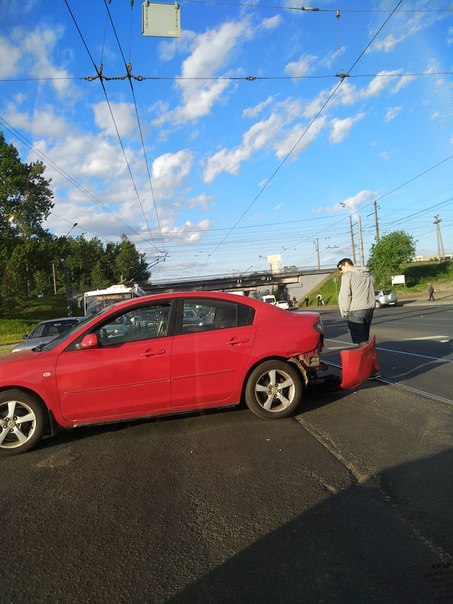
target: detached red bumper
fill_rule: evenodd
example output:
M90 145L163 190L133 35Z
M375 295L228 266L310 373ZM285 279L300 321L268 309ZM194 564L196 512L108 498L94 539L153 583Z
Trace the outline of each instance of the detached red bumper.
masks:
M379 366L376 357L376 340L374 334L369 342L365 347L361 348L340 351L342 366L342 378L338 389L348 389L357 387L379 371Z

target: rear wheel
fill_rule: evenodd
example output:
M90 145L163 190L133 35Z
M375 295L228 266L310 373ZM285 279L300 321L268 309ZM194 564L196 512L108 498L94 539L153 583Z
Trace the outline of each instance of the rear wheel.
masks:
M6 455L22 453L28 451L37 445L44 434L47 424L47 417L45 411L41 402L31 395L16 389L10 389L0 393L0 455Z
M287 417L293 414L302 400L303 390L302 382L298 370L289 363L277 360L271 360L263 363L255 368L250 375L247 382L245 392L245 400L249 409L258 416L264 418L277 419Z

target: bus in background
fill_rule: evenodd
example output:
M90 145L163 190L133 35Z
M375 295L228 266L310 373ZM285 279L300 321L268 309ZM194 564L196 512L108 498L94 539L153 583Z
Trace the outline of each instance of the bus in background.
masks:
M120 301L146 295L146 292L136 284L129 286L119 284L103 289L89 291L84 293L84 313L86 317L93 314L108 306Z

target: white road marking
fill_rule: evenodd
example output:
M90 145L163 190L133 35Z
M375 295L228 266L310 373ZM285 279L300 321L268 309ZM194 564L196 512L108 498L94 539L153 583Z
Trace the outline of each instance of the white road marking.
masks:
M418 357L419 358L428 359L435 362L443 364L453 363L453 360L442 358L435 357L430 355L426 355L404 351L386 348L378 346L376 348L377 351L388 352L392 353ZM337 340L333 340L329 339L329 341L333 341L335 342L347 344L351 346L350 342L345 342ZM349 349L357 349L357 347L352 347Z
M438 335L436 336L430 336L418 337L406 338L402 338L401 341L408 341L427 340L438 340L438 339L444 342L448 342L449 341L449 337L444 335Z

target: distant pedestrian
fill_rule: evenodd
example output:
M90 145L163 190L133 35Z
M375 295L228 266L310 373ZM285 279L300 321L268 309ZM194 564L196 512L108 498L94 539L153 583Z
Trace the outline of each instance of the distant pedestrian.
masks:
M309 297L307 296L305 296L304 301L305 306L308 307L309 305Z
M431 283L429 283L428 290L428 292L429 296L428 301L435 301L434 296L434 288Z
M350 258L344 258L338 262L337 268L342 272L341 284L338 299L340 313L342 317L346 318L352 341L360 347L366 346L369 340L370 329L375 305L375 299L374 280L368 268L356 268Z
M293 306L296 306L297 302L297 299L294 295L292 299Z
M316 297L317 297L317 305L320 306L324 305L324 301L322 296L319 292Z

